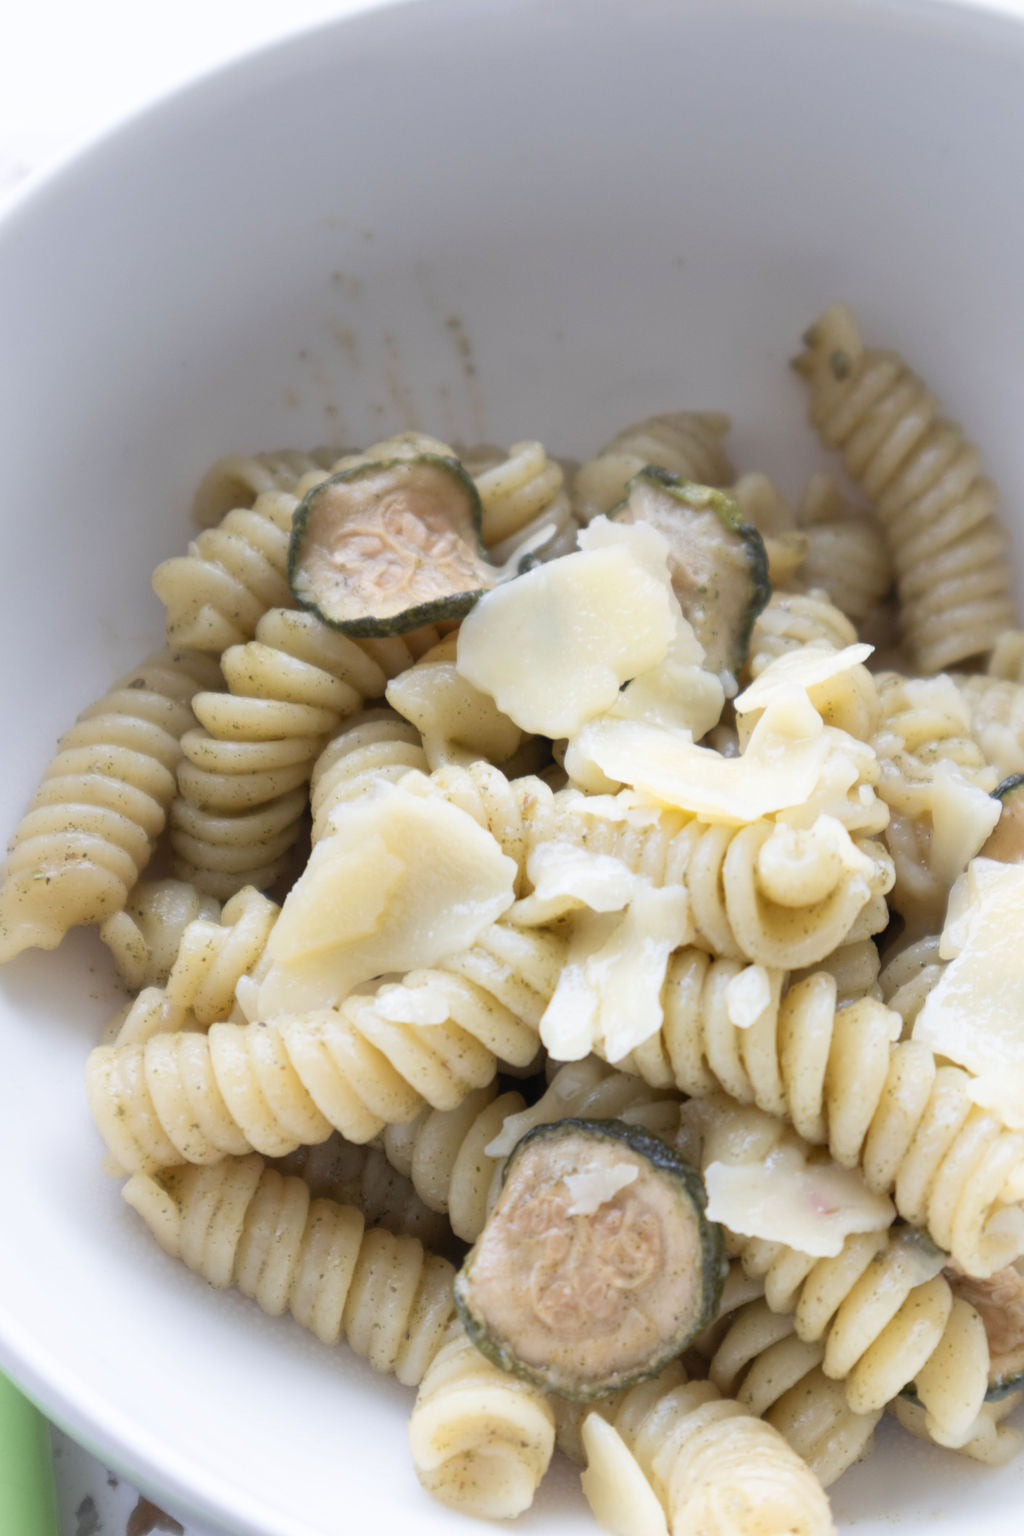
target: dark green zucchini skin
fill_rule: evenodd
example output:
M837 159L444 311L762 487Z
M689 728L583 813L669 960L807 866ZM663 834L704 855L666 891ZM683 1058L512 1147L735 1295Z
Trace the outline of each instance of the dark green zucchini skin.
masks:
M1004 801L1011 799L1016 791L1024 787L1024 773L1017 773L1009 776L1000 782L992 792L992 797Z
M993 791L991 796L1001 803L999 820L980 852L980 856L1008 863L1024 863L1024 772L1007 776Z
M722 1227L706 1218L706 1192L701 1174L660 1138L642 1128L617 1120L570 1118L537 1126L527 1132L509 1155L502 1174L503 1189L525 1149L575 1135L623 1145L647 1162L656 1174L672 1182L699 1234L701 1280L698 1305L685 1325L660 1351L641 1365L605 1384L570 1386L521 1360L509 1343L494 1336L472 1305L472 1271L475 1248L469 1252L455 1280L455 1302L460 1319L474 1345L498 1367L570 1400L587 1402L653 1377L682 1352L715 1317L728 1267Z
M466 499L473 535L472 552L482 562L486 561L486 552L481 536L483 510L475 483L458 459L451 456L421 454L413 456L376 461L337 472L310 489L294 512L287 561L287 578L292 595L300 608L313 613L330 627L356 638L379 638L399 635L428 624L464 617L487 589L483 587L447 593L392 615L378 616L372 614L341 620L330 617L315 599L301 586L300 570L311 518L319 496L328 488L353 482L373 472L419 464L431 465L442 469L451 475Z
M658 465L647 466L628 483L624 500L608 514L614 520L647 521L638 504L642 495L663 492L666 507L678 522L682 540L702 514L712 514L739 558L734 569L720 572L723 583L744 583L742 592L732 592L734 615L727 616L728 591L701 583L697 590L701 602L696 602L674 584L685 617L690 621L706 652L706 665L713 671L727 670L737 677L747 659L753 624L768 602L772 593L766 549L760 531L743 519L737 503L721 489L692 482ZM715 616L726 617L724 632L716 627Z

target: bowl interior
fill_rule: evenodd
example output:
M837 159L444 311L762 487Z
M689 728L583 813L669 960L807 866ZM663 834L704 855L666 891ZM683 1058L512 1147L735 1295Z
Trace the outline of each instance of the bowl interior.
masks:
M63 168L13 208L0 234L0 460L5 468L4 716L9 721L0 821L12 828L62 726L120 670L160 642L161 614L148 585L152 566L189 539L188 499L204 467L226 450L364 442L413 425L461 442L539 437L555 452L581 457L640 415L689 406L729 410L737 465L768 470L791 493L820 459L788 361L806 324L835 296L852 301L869 336L903 349L980 444L1023 538L1024 462L1015 450L1024 411L1018 253L1024 245L1024 138L1020 90L1024 21L968 6L774 0L490 0L434 0L372 8L222 70L140 116ZM313 1536L370 1522L425 1533L452 1529L451 1517L420 1494L406 1457L407 1392L231 1295L219 1296L160 1256L104 1176L81 1085L84 1057L114 999L104 953L90 935L74 934L56 955L26 954L0 975L7 1095L0 1127L6 1233L0 1276L0 1357L75 1435L177 1505L261 1536ZM839 1485L834 1506L858 1531L923 1530L941 1510L949 1532L1016 1530L1022 1471L986 1472L901 1439ZM565 1469L523 1525L568 1532L593 1528Z

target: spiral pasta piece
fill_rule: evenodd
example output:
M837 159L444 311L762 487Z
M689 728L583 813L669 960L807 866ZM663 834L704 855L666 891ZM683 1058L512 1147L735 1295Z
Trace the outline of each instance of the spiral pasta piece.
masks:
M682 1366L675 1362L657 1377L589 1407L614 1428L662 1507L672 1536L768 1536L836 1536L826 1495L810 1469L771 1425L753 1416L737 1402L721 1396L711 1381L688 1381ZM589 1500L600 1521L624 1472L614 1437L590 1436L588 1468L582 1481ZM634 1497L642 1497L642 1484L634 1489Z
M991 766L1000 780L1024 771L1024 687L1020 682L992 676L962 674L954 676L954 682L968 710L970 735L980 750L986 764Z
M218 901L197 891L190 883L171 879L140 881L130 893L124 909L111 915L100 927L100 938L110 949L119 978L128 989L135 992L165 984L188 924L199 918L218 921L221 909Z
M850 1407L842 1384L830 1380L821 1369L825 1351L822 1342L799 1339L792 1316L773 1312L763 1299L749 1302L736 1311L710 1362L709 1377L723 1394L734 1398L748 1411L770 1423L810 1467L825 1488L872 1449L875 1428L883 1412L880 1406L859 1414Z
M302 1178L315 1198L326 1198L358 1209L369 1224L381 1227L397 1236L408 1235L418 1238L431 1251L441 1251L450 1246L450 1230L444 1216L426 1206L409 1180L394 1167L379 1147L372 1145L356 1146L335 1133L325 1141L310 1147L301 1147L268 1165L283 1174Z
M294 493L297 484L307 475L320 473L339 457L339 449L318 448L309 452L293 449L223 456L212 464L199 483L193 501L193 516L203 527L217 524L233 509L249 507L262 494L281 491Z
M456 635L445 637L390 683L385 694L389 705L413 725L420 735L429 768L433 771L450 763L468 766L480 759L506 764L523 742L523 732L499 710L493 699L477 690L456 668Z
M940 416L939 403L897 353L864 347L853 311L841 304L831 306L805 334L805 349L795 363L809 384L811 419L826 446L842 449L844 468L874 503L889 542L897 574L904 635L922 672L935 673L970 656L987 655L1001 632L1016 623L1010 584L1010 564L996 487L982 472L980 455L958 426Z
M998 776L972 737L969 711L954 682L949 677L907 678L895 673L883 673L876 676L882 718L873 742L880 769L878 792L891 811L884 839L893 860L896 878L889 902L918 933L940 928L952 883L966 864L961 830L979 799L984 810ZM983 824L973 847L974 853L987 834Z
M369 790L379 781L396 782L412 770L427 771L428 765L418 730L391 709L380 707L363 710L349 718L323 749L312 768L310 793L314 842L324 835L331 812L340 803Z
M475 1348L458 1324L453 1324L445 1341L428 1368L419 1387L409 1429L413 1465L421 1485L440 1502L468 1514L491 1519L511 1518L527 1510L550 1462L555 1443L554 1415L542 1390L492 1364Z
M254 1149L273 1157L326 1139L334 1128L357 1144L371 1140L384 1126L412 1119L425 1102L447 1110L493 1079L499 1057L521 1067L534 1060L541 1014L554 990L565 952L565 941L552 935L521 932L497 922L469 949L433 969L410 972L401 983L386 983L371 995L351 995L337 1010L287 1017L272 1025L215 1023L207 1033L159 1033L142 1044L97 1047L88 1059L87 1084L94 1118L118 1164L130 1172L183 1162L207 1163Z
M426 1107L412 1121L385 1129L382 1146L391 1164L412 1179L413 1186L431 1209L447 1212L454 1234L471 1243L481 1234L508 1152L530 1128L567 1117L614 1118L641 1125L670 1141L678 1127L678 1108L673 1097L652 1090L635 1077L616 1072L594 1058L561 1066L541 1098L528 1109L518 1091L498 1094L493 1083L475 1091L453 1110L436 1110Z
M157 1180L141 1174L129 1179L122 1190L125 1200L144 1218L162 1248L219 1289L234 1286L272 1316L289 1313L326 1345L336 1345L342 1338L377 1371L394 1373L404 1385L416 1386L436 1353L453 1314L452 1285L455 1270L447 1260L427 1253L415 1237L397 1237L379 1228L367 1228L360 1211L327 1199L312 1199L305 1181L265 1168L261 1157L249 1156L206 1168L170 1168Z
M829 475L817 475L811 478L798 513L798 523L807 539L807 550L800 567L800 583L810 590L824 590L832 604L856 625L862 624L890 591L896 577L884 535L876 520L868 514L851 512Z
M8 960L28 947L54 948L72 926L104 921L123 908L161 833L172 798L181 737L193 722L190 702L198 686L210 685L217 668L206 658L193 652L162 650L146 658L78 716L76 723L62 737L25 814L12 837L0 876L0 961Z
M929 993L940 977L945 966L939 955L940 934L932 934L906 945L888 956L879 977L881 995L888 1007L899 1014L903 1022L903 1034L908 1036Z
M228 1018L234 1008L240 982L258 969L278 913L278 906L252 887L245 887L226 903L218 919L197 918L186 926L163 987L147 987L138 996L119 1023L116 1044L141 1043L155 1034L202 1027Z
M986 1465L995 1467L1005 1465L1019 1454L1024 1444L1024 1437L1019 1428L1004 1422L1007 1416L1020 1406L1024 1394L1016 1393L997 1401L983 1404L968 1439L961 1445L948 1448ZM917 1438L932 1443L938 1443L928 1427L926 1413L921 1404L901 1396L891 1404L889 1410L902 1426Z
M808 1344L824 1343L821 1369L828 1378L844 1382L848 1404L858 1414L881 1409L912 1382L928 1416L929 1432L944 1445L957 1446L969 1437L988 1388L990 1355L984 1324L976 1309L955 1293L942 1271L947 1255L910 1227L860 1232L847 1237L835 1257L815 1257L779 1242L728 1231L726 1247L740 1259L747 1274L763 1280L767 1306L774 1312L793 1314L796 1337ZM799 1145L778 1121L718 1099L700 1123L700 1163L705 1169L717 1161L733 1166L761 1162L786 1143Z
M205 529L190 543L187 555L172 557L155 568L152 587L166 609L166 633L169 642L220 655L227 647L250 640L262 615L271 607L291 605L286 569L292 521L298 498L289 491L268 491L258 496L252 506L231 509L215 527Z
M501 565L512 556L516 549L544 529L551 530L535 552L544 559L567 554L575 548L578 527L564 483L565 476L561 464L549 458L542 444L535 441L523 441L511 445L505 454L499 453L492 463L474 469L475 484L482 503L482 539L493 562Z
M1017 628L1003 630L987 660L986 675L1018 683L1024 683L1024 630Z
M226 898L246 884L266 886L278 877L303 824L306 808L305 788L327 736L367 698L382 695L388 675L361 644L329 628L313 614L274 607L260 618L253 640L227 648L220 660L228 690L197 694L192 706L202 728L187 732L182 742L183 760L178 771L178 796L171 810L171 844L177 872L204 890ZM402 662L412 660L408 648L402 647Z
M573 501L577 518L584 524L612 509L623 498L628 481L647 465L656 465L676 473L685 479L714 486L726 486L733 478L732 467L721 443L730 425L728 417L718 412L682 412L651 417L625 428L578 469L573 486Z
M972 1275L989 1276L1024 1253L1024 1211L1021 1207L1017 1171L1024 1154L1024 1135L1007 1130L993 1114L972 1102L970 1074L940 1062L922 1042L900 1041L901 1017L870 997L836 1008L836 980L826 972L815 973L783 991L779 974L760 977L762 1009L751 1025L736 1004L744 968L728 960L712 960L695 949L683 949L671 958L662 995L664 1020L661 1030L621 1064L655 1086L675 1085L682 1093L703 1100L725 1090L733 1104L745 1104L790 1123L805 1141L826 1147L841 1166L860 1169L873 1192L890 1195L903 1218L924 1229ZM716 1113L728 1114L728 1103L715 1096Z

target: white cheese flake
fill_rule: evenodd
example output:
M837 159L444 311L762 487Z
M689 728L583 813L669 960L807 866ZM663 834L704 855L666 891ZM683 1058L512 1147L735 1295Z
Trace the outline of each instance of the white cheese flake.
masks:
M772 660L759 675L734 701L735 711L740 715L765 708L790 689L799 689L805 692L867 660L874 648L867 643L857 643L838 650L812 646L797 647Z
M936 875L947 885L951 885L984 845L999 818L1001 805L992 795L968 780L958 765L945 760L938 763L933 772L929 797L933 828L929 861Z
M572 1202L566 1211L568 1215L590 1216L596 1213L602 1205L611 1201L622 1190L634 1182L640 1174L637 1166L624 1163L565 1176L565 1182Z
M330 816L328 834L317 840L305 870L288 895L266 948L269 969L259 991L260 1016L269 1021L283 1014L334 1006L364 981L383 974L406 972L468 947L513 903L516 865L470 814L441 799L416 795L399 786L382 783L372 793L341 804Z
M581 1436L588 1467L581 1474L581 1486L597 1523L612 1536L668 1536L666 1516L649 1479L617 1430L598 1413L592 1412L584 1419Z
M975 1076L970 1092L975 1101L997 1112L1012 1129L1024 1129L1024 946L1024 866L976 858L958 888L940 944L940 954L950 961L928 996L914 1023L913 1038Z
M591 763L610 780L637 788L664 804L679 807L704 820L738 826L807 801L812 796L825 767L832 743L820 717L803 693L794 692L778 697L765 709L742 756L730 758L692 742L684 733L638 722L603 719L584 726L569 745L564 763L573 780L583 777Z
M534 926L549 923L569 912L585 908L597 912L620 912L633 897L641 881L622 860L610 855L593 853L575 844L557 841L539 844L527 858L527 874L534 887L532 894L520 900L510 912L508 919L522 926Z
M731 978L725 989L726 1013L731 1024L738 1029L749 1029L761 1019L773 1004L781 992L782 972L771 972L761 964L748 965Z
M592 525L580 535L581 551L553 560L485 594L462 622L457 647L457 671L495 701L501 711L520 728L556 739L571 736L586 722L615 705L622 685L659 664L675 639L678 608L668 577L666 541L651 528L632 526L605 529Z
M656 889L640 887L622 916L587 914L579 919L556 990L540 1022L541 1041L557 1061L579 1060L598 1047L609 1062L617 1062L659 1030L664 1019L660 996L671 952L694 937L686 890L677 885Z
M889 1198L870 1192L861 1174L829 1162L811 1162L802 1146L784 1141L755 1163L711 1162L704 1172L708 1197L707 1216L737 1234L781 1243L814 1257L836 1257L850 1233L887 1230L896 1213Z

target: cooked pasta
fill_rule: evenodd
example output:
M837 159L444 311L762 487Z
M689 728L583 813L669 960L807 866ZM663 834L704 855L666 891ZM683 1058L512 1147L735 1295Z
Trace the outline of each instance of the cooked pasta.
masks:
M236 990L243 977L251 975L259 965L279 910L276 904L251 887L245 887L226 903L218 919L198 918L186 925L163 987L145 987L119 1022L116 1044L141 1043L154 1034L207 1025L228 1018L235 1006Z
M938 980L944 967L939 955L940 935L934 934L914 941L887 955L886 963L879 976L881 994L888 1007L898 1013L902 1019L904 1035L908 1035L930 991Z
M944 1445L956 1446L968 1439L988 1389L989 1351L984 1325L975 1308L954 1293L942 1271L947 1255L911 1228L859 1231L846 1238L835 1257L817 1257L782 1243L729 1231L728 1245L748 1274L764 1279L766 1304L773 1311L793 1314L796 1336L805 1342L825 1344L821 1367L827 1377L844 1382L849 1406L858 1414L882 1409L912 1382L927 1413L929 1432ZM737 1109L723 1100L702 1123L701 1160L706 1170L715 1163L742 1167L762 1163L785 1141L785 1132L771 1117Z
M732 468L721 442L729 427L729 417L717 412L682 412L652 417L625 428L579 468L573 484L573 502L577 517L584 523L610 511L623 497L628 481L648 464L658 465L694 482L722 486L732 481Z
M87 1080L92 1114L118 1164L130 1172L187 1162L207 1163L254 1149L272 1157L326 1139L333 1128L358 1144L372 1139L387 1124L409 1121L425 1103L449 1109L495 1076L498 1057L524 1066L535 1057L540 1017L553 990L564 954L564 941L547 934L524 933L496 922L471 949L433 969L410 972L402 983L386 983L371 995L352 995L337 1010L287 1017L275 1024L214 1024L207 1035L190 1032L157 1034L141 1045L100 1046L91 1053Z
M491 698L480 692L458 672L456 664L456 636L445 637L388 685L386 695L389 705L418 730L430 770L450 764L469 765L481 758L494 763L507 763L523 742L523 733L501 713Z
M876 678L882 718L873 743L880 769L878 792L891 811L884 838L894 863L895 881L889 902L919 933L940 927L951 884L984 840L992 824L982 822L973 843L963 841L964 829L977 819L977 801L981 798L983 818L988 796L999 778L972 737L968 708L950 677L907 678L895 673L883 673Z
M542 444L533 440L512 444L505 454L499 452L494 461L473 470L477 489L483 507L482 538L491 560L500 565L510 558L518 548L546 530L546 534L536 552L545 559L571 552L575 547L578 528L564 483L564 473L560 464L548 456Z
M124 908L129 894L153 852L174 793L174 773L180 754L180 738L193 722L190 702L198 687L211 685L217 668L196 652L163 650L153 654L116 681L106 694L84 710L61 739L27 810L12 837L0 876L0 962L31 946L51 949L76 925L103 922Z
M882 1409L880 1405L863 1414L852 1410L841 1384L829 1379L820 1368L826 1351L822 1342L799 1339L792 1316L771 1311L764 1299L749 1302L736 1311L710 1362L709 1377L723 1394L735 1398L747 1411L766 1419L807 1463L825 1488L870 1451Z
M324 834L330 814L336 805L359 794L380 782L396 782L412 769L427 771L428 765L418 730L389 708L371 708L349 717L320 753L312 769L310 791L314 842Z
M822 589L838 609L856 624L861 624L873 613L892 587L894 571L884 536L876 520L865 512L851 512L831 478L826 475L815 475L809 483L798 513L798 522L809 544L799 571L801 583L809 589Z
M835 1530L820 1482L774 1428L719 1393L711 1381L688 1381L681 1366L674 1363L653 1380L631 1388L593 1410L609 1422L631 1453L665 1513L671 1536L772 1536L834 1536ZM614 1438L593 1436L583 1486L599 1519L620 1474Z
M339 458L340 449L319 448L309 452L292 449L250 454L231 454L218 459L205 474L198 485L193 501L193 517L204 527L219 523L231 510L251 506L259 495L276 491L294 492L296 485L307 475L320 473Z
M420 1383L409 1429L413 1466L423 1487L436 1499L464 1513L492 1519L512 1518L528 1508L551 1459L555 1443L554 1414L542 1390L492 1365L469 1340L460 1326L455 1323Z
M169 1168L157 1180L141 1174L127 1180L123 1198L143 1217L163 1249L219 1289L234 1286L272 1316L287 1312L328 1346L343 1339L376 1370L395 1374L404 1385L416 1386L437 1352L453 1314L452 1264L427 1252L416 1238L394 1236L378 1227L366 1229L363 1215L352 1206L312 1197L305 1181L266 1168L259 1157L249 1156L206 1168Z
M326 1198L358 1209L369 1224L381 1227L397 1236L408 1235L418 1238L431 1251L443 1251L450 1247L450 1229L443 1216L426 1205L408 1179L394 1167L378 1146L351 1144L335 1133L325 1141L310 1147L301 1147L270 1165L282 1174L303 1178L313 1198Z
M989 653L1001 632L1015 623L1007 542L998 518L998 496L992 481L982 474L980 455L956 424L940 416L938 402L898 354L865 347L851 309L839 303L828 309L805 335L805 349L795 364L809 384L811 418L825 444L842 450L845 469L875 505L890 545L898 579L902 621L908 642L920 668L931 674L965 659Z
M1000 780L1024 771L1024 685L1017 681L992 676L960 674L953 678L968 711L970 735L979 748L986 763L992 767Z
M1018 1428L1005 1422L1006 1417L1020 1406L1022 1394L1013 1394L999 1401L984 1403L973 1425L970 1437L964 1444L950 1448L983 1464L996 1467L1006 1464L1019 1454L1024 1443L1024 1436ZM901 1395L890 1406L890 1411L905 1429L919 1439L937 1444L927 1425L927 1416L921 1404Z
M100 927L100 937L111 952L119 979L130 991L139 992L144 988L165 985L183 936L190 923L200 918L217 922L221 910L219 901L199 892L190 883L171 879L140 881L131 891L124 909L111 915Z

